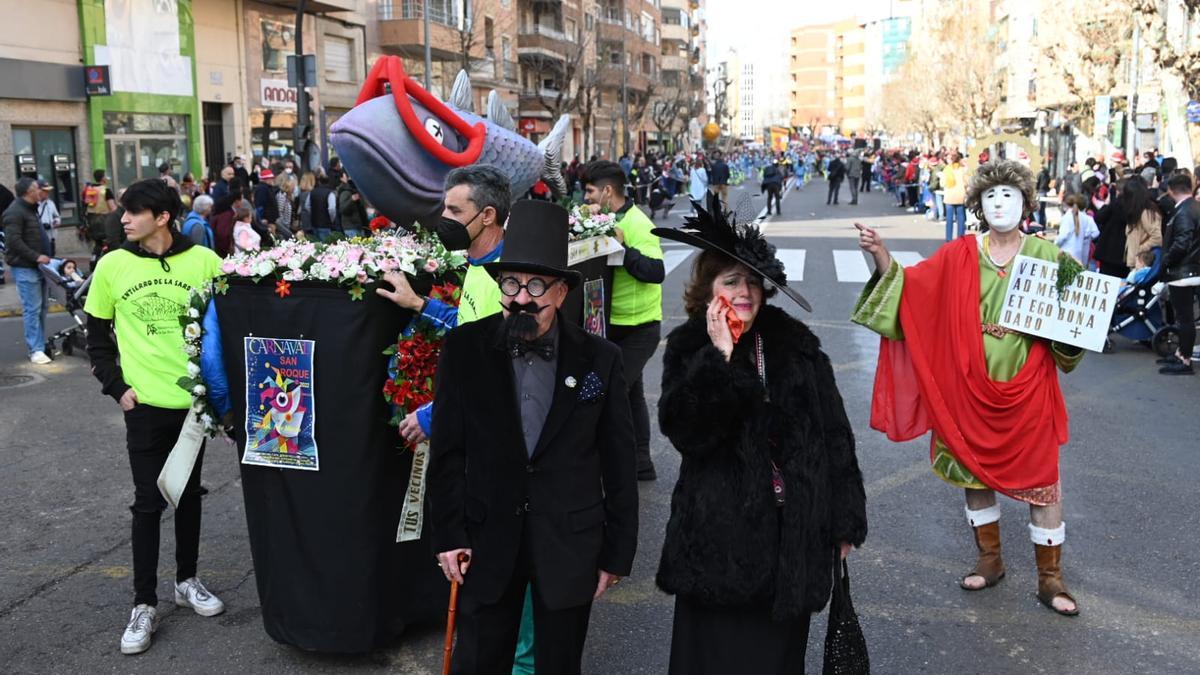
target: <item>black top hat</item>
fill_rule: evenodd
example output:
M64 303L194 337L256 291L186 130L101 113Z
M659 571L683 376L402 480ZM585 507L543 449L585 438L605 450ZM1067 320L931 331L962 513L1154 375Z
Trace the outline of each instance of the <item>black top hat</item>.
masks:
M775 246L766 241L757 225L753 223L738 224L731 221L733 214L725 212L719 197L714 193L709 193L707 211L698 202L692 201L698 215L687 218L682 229L655 228L650 232L659 237L684 243L695 247L720 253L744 265L777 288L807 311L812 311L811 306L803 296L787 286L787 276L782 262L777 259Z
M502 271L521 272L564 278L569 289L575 288L582 280L582 273L568 268L568 251L569 215L565 209L555 203L536 200L521 200L514 203L510 211L501 259L484 265L489 274L495 276Z

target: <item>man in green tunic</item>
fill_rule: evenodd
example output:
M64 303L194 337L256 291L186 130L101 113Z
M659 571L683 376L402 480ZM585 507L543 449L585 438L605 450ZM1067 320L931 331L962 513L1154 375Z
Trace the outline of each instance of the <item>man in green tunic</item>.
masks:
M1024 234L1016 227L1035 208L1034 179L1028 168L1014 161L985 164L970 181L966 202L974 214L991 226L987 235L963 237L945 245L928 260L906 270L894 261L876 230L860 226L860 246L873 257L877 270L860 297L851 320L883 336L872 408L872 426L897 441L909 440L932 430L931 459L935 475L966 491L966 512L980 554L975 568L959 581L963 590L976 591L996 585L1005 574L1001 558L996 491L1031 505L1030 536L1035 546L1039 575L1038 599L1061 615L1076 615L1079 606L1065 588L1059 563L1064 536L1057 450L1067 439L1067 417L1055 367L1070 373L1081 359L1082 349L1015 332L998 325L1014 258L1019 254L1055 262L1060 252L1051 242Z

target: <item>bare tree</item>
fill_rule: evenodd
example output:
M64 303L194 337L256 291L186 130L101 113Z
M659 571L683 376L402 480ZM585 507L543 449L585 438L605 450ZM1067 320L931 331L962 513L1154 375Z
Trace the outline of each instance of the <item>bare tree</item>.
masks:
M891 133L920 133L929 144L939 145L942 132L947 128L950 118L949 112L942 98L942 85L928 73L937 72L933 56L927 52L917 51L910 53L908 58L899 68L893 81L885 85L882 90L881 121Z
M688 89L682 86L666 87L661 93L659 99L651 108L650 119L660 136L665 135L675 141L674 130L681 118L686 126L686 121L692 108L692 103L696 100Z
M987 3L977 3L970 0L956 0L940 3L932 27L930 43L933 68L921 73L921 77L936 81L938 98L945 103L947 115L960 123L965 134L980 136L990 132L994 117L1002 102L1001 72L995 66L995 55L999 50L998 37L991 29Z
M1050 76L1061 82L1062 89L1068 98L1060 103L1058 109L1063 116L1089 135L1103 135L1103 131L1093 130L1096 96L1113 94L1127 68L1126 57L1129 53L1129 45L1133 24L1133 19L1125 0L1068 0L1062 11L1065 16L1084 18L1081 22L1071 24L1072 29L1044 36L1041 50Z
M581 102L578 90L592 63L591 53L592 36L580 28L575 36L567 36L574 38L564 55L556 56L541 54L525 54L525 72L534 78L533 92L539 104L555 118L577 110ZM550 96L540 85L544 79L553 79L557 85Z
M1155 65L1180 79L1188 100L1200 100L1200 49L1196 48L1196 27L1200 25L1200 0L1178 0L1177 9L1181 9L1181 26L1168 26L1167 19L1173 14L1170 10L1170 0L1130 0L1136 17L1143 29L1142 44L1152 53Z
M600 77L599 70L594 64L583 69L576 86L575 95L575 107L581 120L584 145L584 157L589 159L594 152L593 144L595 132L596 110L599 102L600 88Z

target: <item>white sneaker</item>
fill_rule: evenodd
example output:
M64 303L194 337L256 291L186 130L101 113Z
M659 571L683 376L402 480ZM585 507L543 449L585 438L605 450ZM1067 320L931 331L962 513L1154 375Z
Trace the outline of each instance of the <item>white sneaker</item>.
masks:
M150 647L153 633L156 629L157 619L156 608L145 604L139 604L133 610L129 621L121 639L121 653L129 655L142 653Z
M30 360L33 364L40 365L50 364L53 361L42 351L37 351L30 356Z
M175 585L175 603L181 607L190 607L199 615L209 617L221 614L225 609L223 602L209 592L197 577L193 577Z

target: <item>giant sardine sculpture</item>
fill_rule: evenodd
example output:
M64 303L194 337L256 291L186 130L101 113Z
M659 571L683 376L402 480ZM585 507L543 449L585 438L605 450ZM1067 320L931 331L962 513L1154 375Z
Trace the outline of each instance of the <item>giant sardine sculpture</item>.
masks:
M537 145L517 133L514 122L495 91L489 94L487 118L474 115L469 76L464 72L458 73L448 105L422 87L406 73L398 56L383 56L376 62L362 88L354 108L337 120L330 130L332 144L351 178L377 211L403 227L418 222L432 229L442 212L443 180L453 168L476 164L493 165L509 177L514 198L524 195L541 177L559 197L566 191L560 169L563 140L570 126L569 116L563 114L547 137Z

